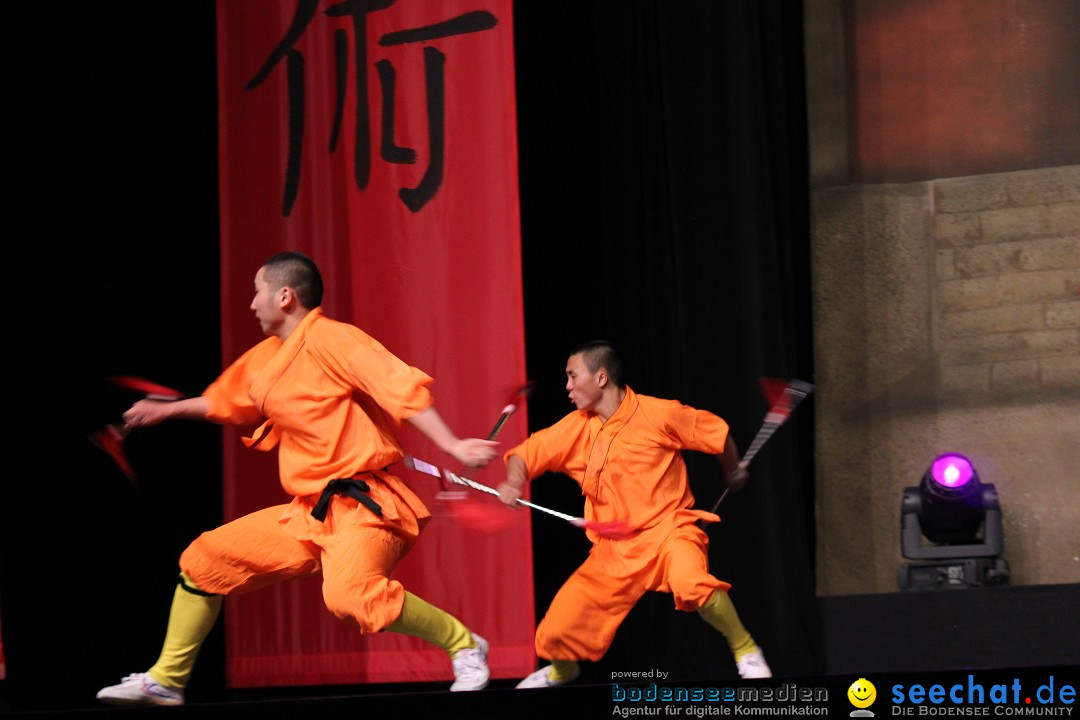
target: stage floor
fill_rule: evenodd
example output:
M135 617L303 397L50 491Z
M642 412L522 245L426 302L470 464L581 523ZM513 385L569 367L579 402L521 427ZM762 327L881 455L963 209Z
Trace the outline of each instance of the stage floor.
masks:
M1051 714L1080 716L1073 703L1047 704L1039 701L1050 692L1058 700L1063 688L1080 684L1080 585L987 588L818 598L824 653L821 676L751 681L717 677L671 682L603 682L597 666L588 666L579 683L548 690L515 690L515 680L495 680L483 692L449 693L447 683L230 689L206 684L189 694L190 704L179 708L118 708L98 704L90 690L71 700L70 684L58 686L51 697L17 691L10 680L0 681L0 716L44 718L92 717L97 718L210 718L239 713L263 718L416 717L525 720L532 717L550 720L639 715L674 717L778 714L849 715L853 710L846 691L859 678L869 679L877 687L876 716L939 714L919 710L947 709L908 701L907 689L937 685L967 694L972 686L1009 688L1007 702L994 704L989 715Z
M869 709L879 718L898 715L922 715L929 703L909 701L912 691L937 685L954 691L962 702L934 708L935 714L1038 715L1071 716L1080 667L1066 666L889 674L866 673L821 677L743 681L613 684L578 684L545 690L515 690L511 681L497 681L481 692L457 693L420 686L398 686L393 690L356 687L275 689L227 691L221 701L193 703L177 708L132 708L100 706L64 710L2 713L7 717L42 718L98 718L106 720L242 717L297 719L366 718L382 717L487 720L551 720L643 716L671 718L752 715L852 716L854 709L847 691L856 680L868 677L876 686L876 697ZM996 697L994 688L1006 688L1004 696ZM987 708L983 714L972 709L979 706ZM1070 686L1074 695L1060 694Z

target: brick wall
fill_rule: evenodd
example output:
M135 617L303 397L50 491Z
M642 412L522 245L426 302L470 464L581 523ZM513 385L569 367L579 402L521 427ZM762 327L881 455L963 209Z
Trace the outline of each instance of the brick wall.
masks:
M899 509L904 487L916 485L934 457L943 452L962 452L973 460L983 481L996 485L1002 501L1006 556L1014 584L1080 583L1080 365L1080 165L913 183L827 187L812 191L818 590L823 595L895 592L900 562Z
M1014 394L1040 388L1050 390L1080 386L1080 167L1071 167L934 181L932 185L932 238L936 254L936 298L934 335L943 392Z

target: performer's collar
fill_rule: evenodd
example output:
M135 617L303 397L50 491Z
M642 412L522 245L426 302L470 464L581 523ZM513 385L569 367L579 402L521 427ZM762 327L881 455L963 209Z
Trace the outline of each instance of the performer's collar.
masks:
M321 306L310 310L306 314L299 318L293 317L289 320L291 327L288 327L287 330L278 335L279 339L283 342L287 341L289 337L308 325L317 317L322 315Z
M634 403L634 393L628 386L621 388L616 388L618 395L618 403L610 411L606 416L598 410L594 413L603 424L606 424L611 418L619 415L621 411L630 406ZM617 397L613 395L612 398Z

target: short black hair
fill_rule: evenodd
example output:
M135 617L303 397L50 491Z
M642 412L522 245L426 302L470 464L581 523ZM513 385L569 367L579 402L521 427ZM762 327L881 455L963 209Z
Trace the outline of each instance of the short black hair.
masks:
M312 309L321 305L324 291L320 271L313 261L305 255L295 252L281 252L268 259L262 266L266 270L265 277L272 291L286 286L292 289L303 308Z
M623 362L614 348L608 341L598 339L581 344L574 348L570 355L582 354L584 361L590 372L594 373L603 368L614 385L620 389L624 388Z

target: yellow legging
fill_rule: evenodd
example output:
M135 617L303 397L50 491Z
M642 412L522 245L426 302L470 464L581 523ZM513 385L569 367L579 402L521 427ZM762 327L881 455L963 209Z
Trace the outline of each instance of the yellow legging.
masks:
M735 608L726 591L718 589L714 591L704 605L697 610L698 614L725 637L736 660L740 660L747 654L757 649L756 643L741 622ZM552 660L549 675L558 685L576 676L578 665L577 661L559 660Z
M165 687L186 687L200 649L220 613L224 596L202 594L193 581L183 573L175 591L165 639L159 659L149 671L150 676ZM453 616L406 591L401 614L387 629L425 640L443 649L451 658L460 650L475 646L469 629Z
M474 643L470 631L455 617L406 591L400 616L388 626L387 630L417 637L443 649L451 658L460 650L473 647Z
M181 581L175 590L165 639L159 659L149 671L150 676L165 687L186 687L202 644L212 628L220 612L224 596L196 594L197 587L186 574L181 573Z
M704 605L697 609L698 614L725 637L736 660L741 660L746 654L755 650L757 646L751 635L741 623L735 608L726 591L719 590L714 591Z

